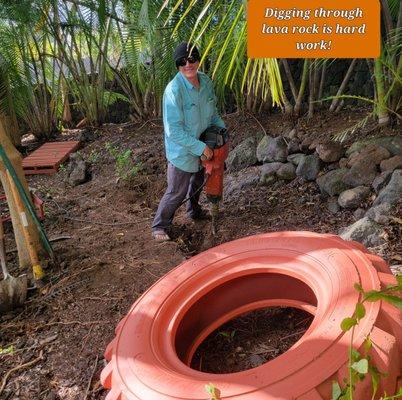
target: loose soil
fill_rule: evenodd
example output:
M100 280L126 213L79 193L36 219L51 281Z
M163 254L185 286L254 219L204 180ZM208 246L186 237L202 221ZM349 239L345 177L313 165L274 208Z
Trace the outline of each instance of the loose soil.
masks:
M272 307L247 313L226 323L210 334L198 348L191 362L191 368L204 372L220 374L238 372L257 367L285 352L302 337L312 322L313 316L307 312L293 308Z
M92 181L70 188L65 182L65 168L53 176L28 176L29 185L45 200L46 216L44 226L49 237L68 235L70 239L53 243L57 259L46 267L48 282L41 295L32 289L24 307L0 318L0 392L5 383L0 399L93 400L105 399L106 394L99 382L100 372L105 365L103 351L114 335L114 328L135 300L153 283L186 258L218 244L257 233L285 230L305 230L336 233L354 220L350 210L331 215L315 183L303 183L296 179L291 184L245 190L234 202L223 201L218 234L211 236L208 220L193 224L186 219L183 206L175 217L172 243L158 244L150 239L150 223L166 185L163 140L161 121L157 120L141 124L110 125L92 130L93 138L80 151L92 164ZM221 368L250 368L237 357L232 367L220 362L240 347L248 362L253 354L267 360L276 352L259 353L258 348L274 340L272 347L284 351L278 343L286 341L285 337L305 328L293 310L270 310L266 315L261 330L274 329L275 333L254 341L246 332L240 337L242 318L234 325L218 328L223 331L236 330L232 343L223 335L225 346L212 340L204 343L206 347L216 346L215 358L203 359L201 368L219 372ZM278 113L257 118L250 115L231 114L224 117L232 134L233 146L252 133L263 131L272 135L279 135L291 129L293 124ZM357 124L368 112L364 109L350 109L338 114L321 113L311 120L300 120L299 129L305 136L327 138ZM121 151L132 149L135 159L142 163L143 169L129 184L117 179L114 160L107 149L107 142ZM374 250L392 264L399 264L402 258L400 245L401 222L392 222L388 228L388 242ZM346 138L350 143L356 137L397 133L397 129L378 132L370 124ZM16 254L12 251L8 256L11 272L18 274ZM14 247L11 230L7 224L7 250ZM77 132L69 131L62 140L77 139ZM37 144L30 142L26 146L31 151ZM395 216L401 218L401 206Z

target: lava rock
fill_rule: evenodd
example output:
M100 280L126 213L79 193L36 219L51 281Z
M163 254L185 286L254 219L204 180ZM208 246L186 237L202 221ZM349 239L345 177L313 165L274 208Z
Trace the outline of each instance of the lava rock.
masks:
M256 153L258 161L263 163L272 162L285 162L288 153L287 149L288 145L283 137L279 136L274 138L269 136L264 136L258 144Z
M89 165L83 158L81 154L77 153L70 154L70 162L67 169L67 181L70 186L76 186L85 183L91 179L91 174L89 169Z
M343 155L344 151L344 150L343 146L338 142L330 141L325 143L321 143L317 145L316 150L321 160L325 162L330 163L338 161Z
M330 196L334 196L338 195L350 187L344 182L344 178L348 170L345 168L341 168L329 172L317 178L317 183L320 189L321 193L326 194Z
M295 153L297 154L292 154L287 157L287 161L291 162L292 163L297 166L306 156L305 154L301 153Z
M276 181L277 179L277 171L285 164L278 162L275 162L271 163L263 164L260 168L259 166L260 172L260 183L263 185L270 185Z
M369 247L379 245L384 243L385 241L384 237L385 233L381 226L377 223L369 218L364 217L353 224L341 230L340 235L344 240L352 240L357 241Z
M337 197L330 197L327 202L327 207L330 212L334 214L335 214L340 211L340 207L337 200Z
M402 170L395 170L392 174L391 178L389 182L379 193L373 204L374 205L378 205L384 203L388 203L392 205L396 203L402 196Z
M317 154L315 153L316 154L309 155L302 159L300 163L298 165L296 171L297 176L301 177L306 180L308 181L312 181L316 179L320 170L320 160Z
M260 172L259 167L252 167L242 171L234 175L227 175L224 186L224 196L225 200L238 197L242 190L250 187L257 186L260 178Z
M339 195L338 202L341 207L351 209L356 208L367 198L370 193L370 189L364 186L360 186L355 188L346 190Z
M277 169L276 173L279 179L287 180L289 181L293 180L296 176L295 167L292 163L285 163L287 164L282 164L278 170Z
M376 165L369 160L361 160L357 163L355 163L345 175L344 178L344 182L350 187L364 186L368 186L372 183L376 176L377 168L376 170Z
M297 153L300 151L300 143L298 139L294 139L290 140L287 146L287 150L288 154L292 154Z
M393 171L396 169L401 169L402 167L402 156L398 155L393 157L392 157L381 162L380 167L381 171Z
M226 161L228 171L235 171L246 168L253 165L257 163L256 149L257 147L257 141L256 137L252 136L244 140L231 151Z
M365 217L367 217L373 220L378 223L383 224L385 225L389 223L392 206L388 203L383 203L376 206L371 207L365 214Z
M359 152L351 154L348 160L348 166L351 167L357 163L365 161L378 165L384 160L390 158L390 152L385 148L379 145L375 144L370 144L365 147Z
M384 171L373 180L372 185L373 188L376 193L380 193L378 192L385 187L389 182L391 178L392 174L392 171Z
M387 136L383 137L380 137L367 139L355 142L346 152L346 154L348 157L351 153L362 150L365 147L370 144L374 144L379 145L387 149L392 156L398 155L402 155L402 136Z
M357 220L358 220L364 217L365 215L365 210L361 208L357 208L353 214L353 215L356 221Z
M339 161L339 167L341 168L345 168L347 167L348 159L346 158L341 158Z

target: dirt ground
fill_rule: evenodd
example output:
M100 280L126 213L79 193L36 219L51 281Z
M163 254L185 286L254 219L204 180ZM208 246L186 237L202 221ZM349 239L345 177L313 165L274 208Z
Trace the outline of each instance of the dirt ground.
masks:
M29 183L45 201L46 216L44 226L50 238L66 234L70 239L54 242L57 261L49 265L46 271L49 281L42 296L30 290L28 301L23 308L0 318L0 399L36 399L53 400L104 399L106 393L100 385L99 376L104 365L103 352L114 335L114 328L140 294L184 259L220 243L257 233L284 230L307 230L336 233L354 220L351 212L343 211L335 215L329 212L315 183L303 183L296 179L289 184L272 188L260 187L245 191L236 201L222 203L223 214L216 237L211 236L209 222L188 223L182 206L175 219L174 241L160 245L150 239L150 223L165 188L165 163L161 120L140 124L111 125L93 130L93 138L80 150L91 163L92 180L74 188L65 183L65 169L54 175L28 177ZM291 130L291 123L278 113L257 118L250 115L232 114L224 117L232 134L232 147L252 133L262 131L275 136ZM299 127L307 136L326 138L356 124L368 112L363 109L350 109L336 115L324 113L309 121L302 121ZM117 179L114 162L107 146L113 146L121 151L132 149L135 158L142 163L143 171L129 184ZM376 251L392 264L399 264L402 258L401 239L401 225L395 222L388 227L388 243ZM347 139L350 143L355 135L364 136L397 133L396 127L381 133L368 124L363 132L356 132ZM213 342L204 347L221 346L223 354L235 353L239 346L233 340L229 346ZM284 329L275 335L279 338L300 328L279 323ZM9 225L7 228L7 249L14 247ZM9 253L8 260L17 274L15 253ZM250 345L245 351L265 357ZM75 139L77 133L67 132L63 139ZM226 335L220 335L223 343L232 339ZM306 324L300 314L296 323ZM213 358L208 368L217 368ZM294 311L287 310L285 316Z

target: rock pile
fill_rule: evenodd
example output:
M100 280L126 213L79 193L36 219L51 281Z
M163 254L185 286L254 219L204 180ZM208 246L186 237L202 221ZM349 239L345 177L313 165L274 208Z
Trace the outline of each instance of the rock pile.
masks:
M357 221L342 231L340 235L346 239L359 241L368 246L375 246L384 242L383 225L387 223L392 212L392 207L402 196L402 136L382 137L356 142L346 150L339 142L329 141L315 143L311 139L301 142L293 135L290 140L288 135L275 137L265 136L259 140L255 137L246 139L232 150L227 161L228 171L232 172L227 178L225 193L226 198L234 196L243 188L259 185L271 185L277 182L291 181L297 177L305 181L316 181L322 196L327 202L329 210L334 213L343 208L353 210Z

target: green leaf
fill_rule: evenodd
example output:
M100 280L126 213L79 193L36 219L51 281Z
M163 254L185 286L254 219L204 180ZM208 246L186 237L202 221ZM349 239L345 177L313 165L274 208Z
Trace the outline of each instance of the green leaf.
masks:
M381 292L372 290L366 293L365 300L369 302L372 302L377 301L381 299L383 295Z
M355 313L357 320L363 319L366 313L366 310L363 304L362 303L358 303L356 304Z
M338 382L334 381L333 380L332 387L332 395L331 400L338 400L342 394L342 391L340 386Z
M401 291L402 289L402 274L398 274L400 275L396 275L396 278L398 286L400 289Z
M351 328L357 324L357 322L356 318L346 317L348 318L343 319L343 321L341 323L341 329L346 332L347 331L351 329Z
M362 287L359 283L355 283L354 286L355 290L356 290L361 293L362 293L364 292Z
M351 368L361 374L366 374L368 371L368 360L366 359L362 359L357 362L354 362L351 366Z
M372 399L374 399L377 392L380 380L380 374L377 369L376 367L370 366L369 367L369 372L371 377L372 385Z
M211 395L211 400L219 400L220 398L220 392L213 384L209 383L210 384L205 385L205 389L208 394Z
M353 361L357 361L360 360L361 356L361 355L357 350L353 349L351 351L352 359Z
M372 347L372 342L370 338L371 337L367 337L364 342L364 348L366 354Z
M13 354L14 352L14 346L12 345L10 345L4 348L1 348L0 346L0 355Z
M382 297L383 300L391 304L400 309L402 309L402 298L399 297L399 296L384 294Z

